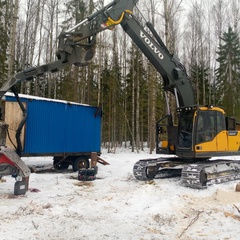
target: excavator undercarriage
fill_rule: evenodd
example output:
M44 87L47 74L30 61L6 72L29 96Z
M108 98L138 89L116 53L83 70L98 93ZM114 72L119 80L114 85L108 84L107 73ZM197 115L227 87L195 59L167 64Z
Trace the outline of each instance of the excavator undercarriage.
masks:
M140 160L134 164L133 171L134 176L137 180L148 181L148 180L165 178L180 177L181 185L192 188L201 189L207 188L207 186L214 184L218 184L231 181L240 179L240 161L228 160L223 159L223 160L217 159L219 160L193 161L187 160L187 162L177 158L169 158L147 159Z
M161 178L180 177L182 185L188 187L202 189L210 185L227 182L240 179L240 160L233 160L233 156L240 156L240 133L238 129L239 125L234 118L226 117L224 112L221 108L209 106L193 106L186 108L182 107L177 110L178 114L178 125L173 125L171 116L165 117L158 121L156 125L156 152L164 157L156 159L146 159L140 160L133 166L133 174L137 180L147 180Z

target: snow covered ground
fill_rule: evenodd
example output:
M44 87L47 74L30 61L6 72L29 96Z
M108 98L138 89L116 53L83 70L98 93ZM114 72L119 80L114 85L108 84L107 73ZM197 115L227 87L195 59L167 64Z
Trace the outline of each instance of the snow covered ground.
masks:
M135 180L132 174L133 165L137 160L145 158L160 157L143 152L139 154L124 150L118 150L116 154L108 154L103 150L102 158L109 162L108 166L99 165L99 172L95 181L89 182L81 182L77 180L77 174L70 171L63 173L50 172L40 173L32 173L30 177L30 189L36 189L40 191L29 191L23 196L13 196L13 189L15 180L9 176L4 177L5 182L0 182L0 240L7 240L14 239L21 240L49 239L60 240L113 240L117 239L124 240L174 240L178 239L185 240L240 240L240 214L236 208L240 208L240 192L235 192L236 182L212 186L205 190L197 190L186 188L180 185L179 179L167 179L144 182ZM48 158L23 159L28 165L39 164L48 164L53 162Z

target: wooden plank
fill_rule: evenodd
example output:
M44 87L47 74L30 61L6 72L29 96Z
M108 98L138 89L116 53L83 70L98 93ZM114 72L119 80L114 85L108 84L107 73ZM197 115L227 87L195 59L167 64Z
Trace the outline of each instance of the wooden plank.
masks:
M98 156L97 158L97 162L104 165L111 165L109 163Z
M97 166L97 152L91 152L91 167L93 167Z
M17 102L11 102L5 101L4 121L10 126L8 127L9 135L6 140L6 145L10 147L11 148L15 148L11 142L13 142L15 146L17 145L15 136L16 132L17 129L23 117L23 114L21 109ZM22 144L22 146L24 146L25 132L25 124L22 130L21 137L20 137ZM23 103L25 108L26 108L26 103ZM12 140L10 141L9 137L10 136L11 139Z
M232 213L226 212L224 212L225 217L232 217L232 218L237 220L240 221L240 216L236 215Z

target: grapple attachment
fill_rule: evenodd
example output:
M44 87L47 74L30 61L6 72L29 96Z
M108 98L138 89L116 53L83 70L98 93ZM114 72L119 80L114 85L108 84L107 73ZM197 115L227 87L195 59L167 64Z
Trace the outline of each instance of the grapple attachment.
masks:
M28 189L29 182L30 170L16 153L15 151L7 147L1 146L0 149L0 176L12 175L16 180L16 182L14 188L14 194L16 195L20 195L25 194Z
M14 194L16 195L20 195L25 194L28 189L29 182L30 170L25 164L14 150L5 146L5 141L7 125L3 122L0 122L0 130L1 128L0 137L1 141L0 148L0 177L8 175L12 175L16 180L16 182L14 188Z

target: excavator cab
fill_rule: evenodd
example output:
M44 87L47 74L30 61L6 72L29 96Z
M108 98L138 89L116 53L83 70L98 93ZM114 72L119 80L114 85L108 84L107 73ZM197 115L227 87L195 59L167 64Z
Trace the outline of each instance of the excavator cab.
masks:
M164 123L164 118L159 121L157 125L157 153L174 154L181 158L188 159L207 159L215 156L234 155L238 155L240 150L240 134L237 128L236 122L234 118L226 117L224 110L218 107L206 107L192 106L194 107L178 108L178 126L174 126L171 124Z
M177 139L176 151L176 155L183 158L207 159L215 156L234 155L239 154L239 133L236 129L236 122L234 118L225 117L225 113L224 110L218 107L190 107L192 108L179 109L179 121Z

